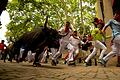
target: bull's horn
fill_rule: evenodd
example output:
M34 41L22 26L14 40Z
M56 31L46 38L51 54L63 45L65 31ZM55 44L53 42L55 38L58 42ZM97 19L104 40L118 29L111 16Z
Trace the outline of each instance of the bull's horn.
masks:
M48 16L47 14L46 19L44 25L44 27L47 27L48 20Z

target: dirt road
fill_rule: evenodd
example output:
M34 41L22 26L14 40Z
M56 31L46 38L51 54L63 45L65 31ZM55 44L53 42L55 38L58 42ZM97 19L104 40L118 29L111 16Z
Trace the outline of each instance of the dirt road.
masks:
M34 67L33 68L32 63L25 62L21 63L18 63L20 64L14 62L12 63L8 62L4 63L1 60L0 63L0 80L120 80L119 77L120 79L120 71L119 67L111 66L110 66L106 68L99 66L94 66L86 67L82 64L81 64L74 66L69 66L64 64L60 64L56 66L51 66L51 64L42 64L42 66L40 67Z

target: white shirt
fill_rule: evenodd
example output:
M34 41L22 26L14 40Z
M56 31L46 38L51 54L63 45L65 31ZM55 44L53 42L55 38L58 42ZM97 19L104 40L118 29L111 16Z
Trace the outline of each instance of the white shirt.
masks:
M68 42L69 41L69 39L72 33L74 32L71 29L69 29L69 33L67 33L65 32L65 28L64 27L60 28L58 31L60 31L61 34L63 35L66 35L66 36L63 37L62 38L65 42ZM67 34L67 35L66 35Z
M80 42L80 40L78 36L77 39L72 36L69 38L69 40L71 45L75 46L73 47L78 47L78 45Z

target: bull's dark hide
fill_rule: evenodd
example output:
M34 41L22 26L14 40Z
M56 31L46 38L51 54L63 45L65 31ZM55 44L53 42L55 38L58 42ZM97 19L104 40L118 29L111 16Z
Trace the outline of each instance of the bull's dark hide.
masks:
M17 40L14 44L12 50L13 50L12 52L14 56L15 54L19 55L19 51L21 47L25 49L22 59L26 59L25 58L27 55L27 51L31 50L32 52L36 52L35 58L35 62L38 62L38 57L41 52L42 54L42 52L47 45L50 49L51 47L54 48L59 48L59 40L60 36L57 31L51 28L45 27L41 27L34 30L29 32L27 32L20 37L19 40Z

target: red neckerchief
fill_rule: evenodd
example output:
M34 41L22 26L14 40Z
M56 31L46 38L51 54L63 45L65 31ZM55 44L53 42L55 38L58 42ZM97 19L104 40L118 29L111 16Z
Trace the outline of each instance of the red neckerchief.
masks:
M67 27L66 26L64 32L67 33L69 32L69 28Z

